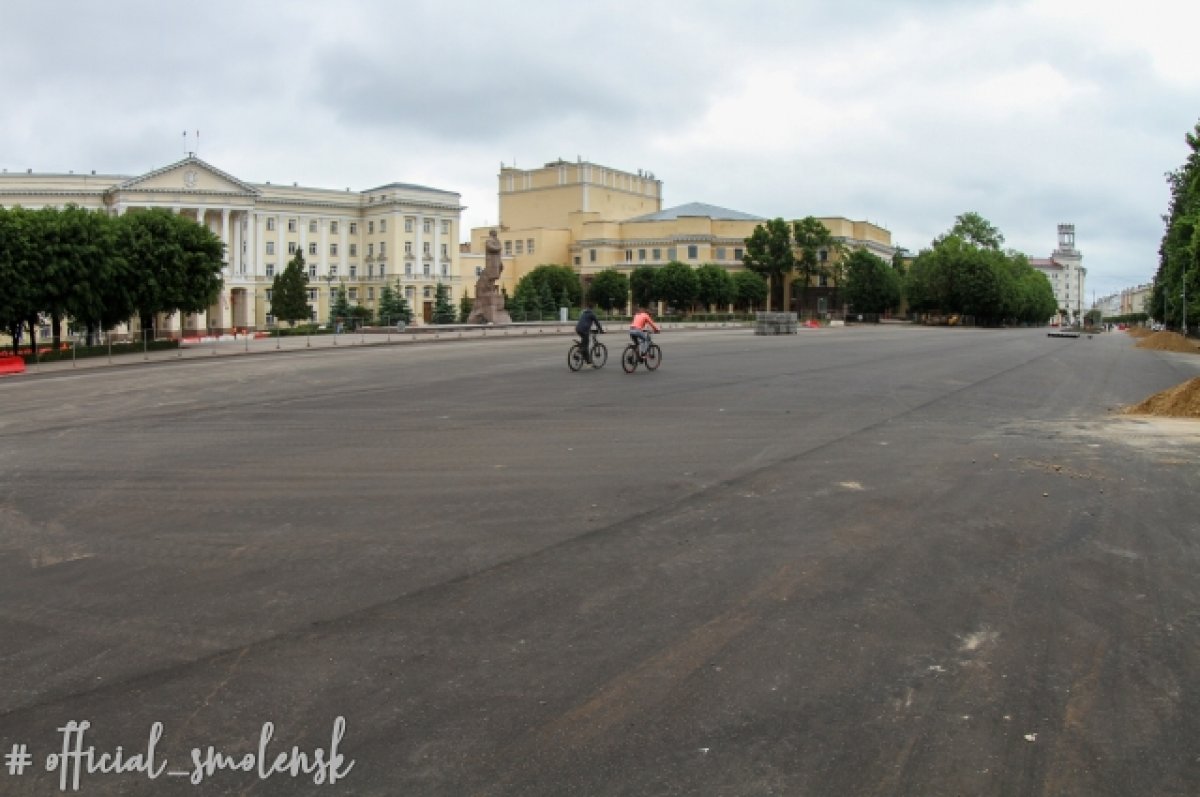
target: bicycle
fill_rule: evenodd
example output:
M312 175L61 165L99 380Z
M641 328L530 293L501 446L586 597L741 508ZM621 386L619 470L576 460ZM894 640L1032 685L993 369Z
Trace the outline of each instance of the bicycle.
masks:
M597 339L598 333L593 333L591 340L591 360L594 368L601 368L606 364L608 355L607 347ZM578 371L586 364L580 341L576 340L569 350L567 360L568 366L571 371Z
M648 371L655 371L661 363L662 353L660 347L653 342L650 332L646 331L647 349L644 355L639 352L639 344L635 339L628 344L623 352L621 362L623 370L627 373L634 373L639 363L644 364Z

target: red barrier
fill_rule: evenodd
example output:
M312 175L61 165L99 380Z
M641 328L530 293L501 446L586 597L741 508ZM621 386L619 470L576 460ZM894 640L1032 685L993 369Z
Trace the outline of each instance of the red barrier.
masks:
M0 359L0 374L14 374L26 372L26 365L24 359L20 357L12 356L2 356Z

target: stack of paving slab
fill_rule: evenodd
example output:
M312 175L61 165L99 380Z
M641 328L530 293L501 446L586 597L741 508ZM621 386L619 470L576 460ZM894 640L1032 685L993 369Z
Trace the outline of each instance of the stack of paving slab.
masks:
M762 312L757 312L756 317L755 335L774 335L797 334L798 328L798 318L796 313Z

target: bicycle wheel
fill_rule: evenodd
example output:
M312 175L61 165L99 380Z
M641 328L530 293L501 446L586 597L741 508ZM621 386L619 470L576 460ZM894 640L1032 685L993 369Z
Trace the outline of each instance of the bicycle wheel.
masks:
M592 348L592 359L593 365L597 368L601 368L606 364L608 355L607 347L603 343L595 342Z
M662 352L657 344L651 344L645 357L645 364L648 370L652 371L657 369L661 363Z
M568 366L571 371L579 371L582 367L584 363L584 359L582 351L578 343L574 343L569 350L567 360Z
M621 362L623 370L627 373L632 373L636 370L638 362L638 355L636 347L631 344L624 349Z

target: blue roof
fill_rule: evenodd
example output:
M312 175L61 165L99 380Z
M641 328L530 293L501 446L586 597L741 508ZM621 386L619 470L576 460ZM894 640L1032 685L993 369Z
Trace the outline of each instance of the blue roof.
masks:
M655 213L633 218L626 221L642 222L674 220L684 217L705 217L718 220L763 221L762 217L704 203L693 202L662 210Z

